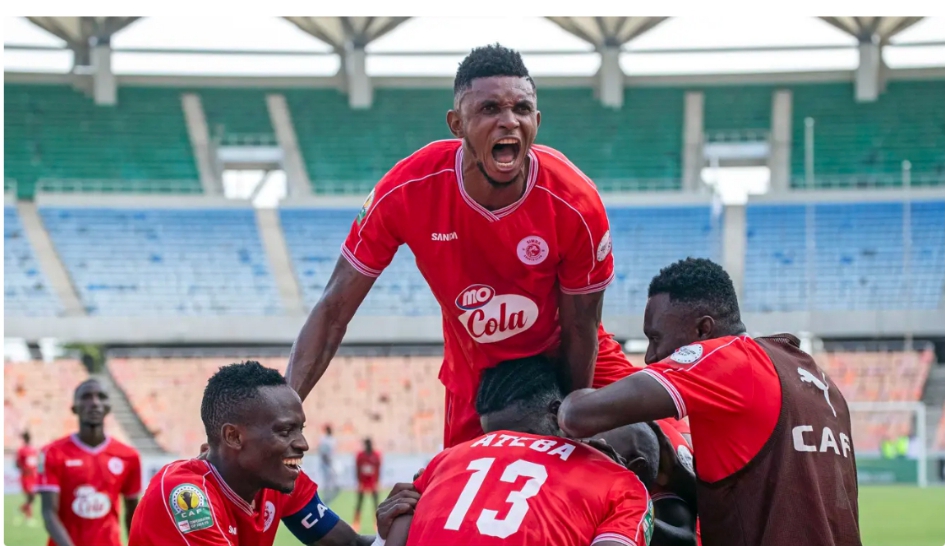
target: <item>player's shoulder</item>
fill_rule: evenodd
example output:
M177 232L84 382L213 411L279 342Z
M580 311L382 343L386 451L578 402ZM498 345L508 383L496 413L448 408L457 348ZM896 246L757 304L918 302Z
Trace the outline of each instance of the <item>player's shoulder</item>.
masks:
M145 496L158 497L164 502L172 505L176 502L184 502L184 497L198 499L208 502L215 492L214 481L206 479L211 471L206 461L195 459L175 461L165 465L153 476ZM186 506L190 502L185 502L182 506Z
M68 451L76 446L71 435L68 435L49 442L39 449L40 453L47 455L64 451Z
M374 192L375 198L381 197L385 194L409 184L428 180L435 182L442 175L451 175L455 172L457 152L462 143L455 139L432 142L403 159L394 165L376 186Z
M575 196L582 196L599 198L597 187L589 177L585 174L561 152L548 146L535 144L532 149L538 159L539 167L539 184L549 189Z
M678 348L671 354L662 360L660 364L678 368L686 369L717 360L724 355L727 363L731 361L731 355L735 353L744 352L746 344L751 345L756 343L748 336L743 334L735 336L726 336L693 343Z
M139 455L138 451L130 445L113 438L111 438L108 445L104 451L110 455L125 458L137 458Z

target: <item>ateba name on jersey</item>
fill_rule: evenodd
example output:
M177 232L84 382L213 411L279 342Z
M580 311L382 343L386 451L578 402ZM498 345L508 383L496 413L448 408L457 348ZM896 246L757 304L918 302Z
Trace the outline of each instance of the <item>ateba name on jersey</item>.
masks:
M530 299L516 294L497 295L491 286L476 284L465 288L454 301L457 307L465 312L459 316L459 320L472 338L479 343L493 343L509 338L527 330L535 323L538 317L538 306Z
M545 453L550 456L557 456L563 461L567 461L569 457L575 450L575 446L566 442L562 442L550 439L535 439L504 434L493 433L485 436L473 443L470 447L475 448L479 447L490 448L513 447L526 447L541 453Z

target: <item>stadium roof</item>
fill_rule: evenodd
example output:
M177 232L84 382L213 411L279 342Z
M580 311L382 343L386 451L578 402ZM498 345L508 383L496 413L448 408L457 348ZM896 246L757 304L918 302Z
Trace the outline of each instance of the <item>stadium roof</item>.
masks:
M890 38L923 19L923 17L820 17L825 21L839 29L855 37L861 42L872 42L875 37L879 43L888 43Z
M389 32L410 18L408 17L284 17L288 20L307 33L330 45L337 53L343 53L348 42L356 48L364 48L371 42Z
M90 61L89 54L91 45L98 43L107 43L114 34L123 29L135 21L139 17L96 17L87 16L83 17L27 17L31 22L65 41L69 48L75 52L77 65L87 65Z
M668 18L669 17L626 17L604 16L602 17L546 17L563 29L595 46L596 50L608 47L620 47Z

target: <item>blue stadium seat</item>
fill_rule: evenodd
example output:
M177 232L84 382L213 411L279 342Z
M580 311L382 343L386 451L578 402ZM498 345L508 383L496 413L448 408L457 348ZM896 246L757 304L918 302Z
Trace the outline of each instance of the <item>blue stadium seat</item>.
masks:
M48 283L35 258L32 248L27 239L16 208L4 206L4 314L10 316L54 316L61 313L62 309L56 297L51 293Z
M120 316L149 315L272 315L284 312L258 234L253 210L242 209L171 209L41 208L40 212L47 229L88 313L92 315Z
M813 280L810 297L808 293L808 258L806 228L808 210L805 205L752 205L747 208L747 240L744 306L747 311L853 310L936 309L940 304L945 276L945 201L920 201L911 204L912 248L908 265L909 274L907 283L903 225L904 205L900 202L825 204L814 205L811 211L814 228L813 261L809 273Z

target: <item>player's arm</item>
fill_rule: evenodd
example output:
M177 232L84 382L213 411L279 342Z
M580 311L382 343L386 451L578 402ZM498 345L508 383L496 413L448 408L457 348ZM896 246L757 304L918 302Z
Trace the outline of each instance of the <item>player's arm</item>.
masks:
M406 546L409 534L410 525L412 524L413 514L397 517L392 524L388 534L385 546Z
M559 297L559 321L561 329L561 340L562 352L568 367L572 390L590 387L592 384L599 346L598 333L602 318L602 308L604 291L587 294L573 294L561 293Z
M558 417L559 424L565 433L577 438L584 438L625 425L676 416L677 412L674 402L668 391L652 377L644 373L636 373L600 389L583 389L573 392L566 397L559 410Z
M59 491L45 490L41 490L41 509L45 528L51 539L57 546L74 546L73 542L61 521L59 517L59 504L60 496Z
M139 503L139 497L124 497L124 518L127 532L130 533L132 524L133 517Z
M130 535L133 516L138 505L141 492L142 481L140 456L135 452L133 459L129 460L129 471L125 476L125 480L121 492L124 499L124 514L126 527Z

